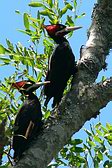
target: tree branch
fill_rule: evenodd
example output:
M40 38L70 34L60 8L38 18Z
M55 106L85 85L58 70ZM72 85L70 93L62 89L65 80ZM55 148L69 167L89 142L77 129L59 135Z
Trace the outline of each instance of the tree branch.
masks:
M96 4L93 10L92 19L92 23L89 29L88 34L88 40L86 44L84 49L82 49L81 59L80 59L78 63L79 68L78 77L76 81L75 79L75 83L77 83L81 80L82 81L86 84L89 83L93 83L96 79L98 75L99 71L101 71L103 67L104 69L106 64L105 62L106 58L106 57L109 53L110 48L112 48L112 1L110 0L103 0L99 1L99 4Z
M59 151L68 141L71 136L81 128L86 121L93 117L96 117L98 111L106 105L112 98L112 78L102 83L96 84L92 84L96 79L99 72L105 64L106 55L109 53L109 50L112 46L112 5L111 0L99 0L94 9L92 17L93 19L92 24L88 33L89 38L86 44L86 48L82 50L81 58L78 63L78 67L79 69L77 74L74 79L74 84L71 90L64 98L58 108L54 114L58 114L52 122L50 126L44 129L43 134L38 137L37 141L32 144L31 148L26 151L26 154L19 162L14 168L31 168L29 167L38 168L46 168L48 164Z

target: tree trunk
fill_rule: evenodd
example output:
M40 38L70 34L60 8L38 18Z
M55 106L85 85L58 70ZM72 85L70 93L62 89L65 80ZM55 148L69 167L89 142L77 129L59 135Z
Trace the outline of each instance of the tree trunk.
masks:
M95 5L92 16L92 23L90 28L88 32L88 40L85 46L81 51L80 59L78 62L78 72L75 77L73 81L73 85L70 91L63 99L60 104L58 108L53 112L54 118L47 128L45 128L43 132L38 138L25 153L24 157L19 161L15 168L46 168L50 162L65 144L67 143L71 136L81 128L88 119L89 121L92 117L96 117L100 109L106 106L108 102L112 100L112 78L108 79L103 82L98 84L94 83L97 77L99 72L105 67L105 63L106 57L109 53L109 49L112 48L112 0L98 0L98 3Z

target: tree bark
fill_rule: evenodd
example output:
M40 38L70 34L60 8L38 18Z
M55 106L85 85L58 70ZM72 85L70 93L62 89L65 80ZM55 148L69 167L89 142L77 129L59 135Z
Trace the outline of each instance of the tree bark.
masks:
M105 63L106 57L109 53L110 48L112 48L112 4L111 0L99 0L97 4L95 5L92 16L92 23L90 28L88 32L88 40L85 46L81 51L80 59L78 62L78 72L75 76L73 82L74 83L70 91L62 100L58 108L53 112L54 118L47 128L44 129L42 134L38 138L25 153L24 157L19 161L15 168L46 168L47 166L53 158L68 141L72 135L76 132L83 126L85 122L93 117L96 117L100 109L106 106L108 102L112 100L112 78L108 79L103 82L99 83L98 84L94 83L97 77L99 72L105 67Z

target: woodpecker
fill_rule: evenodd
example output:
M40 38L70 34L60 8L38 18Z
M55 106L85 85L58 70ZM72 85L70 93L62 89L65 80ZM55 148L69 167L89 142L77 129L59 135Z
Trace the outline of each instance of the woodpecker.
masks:
M29 144L35 135L38 135L40 131L42 128L43 123L42 121L42 117L41 106L39 100L35 94L33 92L41 86L49 83L49 81L44 82L36 83L30 80L23 80L25 81L20 81L12 84L12 87L18 89L20 93L24 95L25 96L25 100L22 106L17 114L14 125L14 133L13 138L12 147L14 150L14 155L13 157L15 161L20 159L22 155L22 154L27 148Z
M66 35L70 32L81 28L81 26L71 27L66 27L65 25L59 24L56 24L52 25L43 25L43 26L46 30L48 34L55 42L57 44L49 60L48 71L47 70L45 81L50 81L50 84L44 86L44 94L46 95L46 99L44 104L46 107L51 98L53 98L53 102L52 107L54 107L59 104L63 95L64 89L66 88L67 84L67 82L71 76L71 75L75 75L77 71L75 59L75 57L70 46L68 41L65 37L65 35Z

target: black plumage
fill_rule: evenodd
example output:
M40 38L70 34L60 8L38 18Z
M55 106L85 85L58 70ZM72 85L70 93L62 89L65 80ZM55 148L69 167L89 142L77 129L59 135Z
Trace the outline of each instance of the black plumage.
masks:
M14 150L14 157L13 155L14 160L19 160L22 155L22 154L27 148L29 144L35 135L38 135L41 129L43 124L42 120L42 116L41 107L39 100L35 94L32 92L34 91L40 87L41 85L49 83L50 82L39 83L35 83L32 81L19 81L21 82L14 83L13 82L12 87L14 87L18 89L21 93L25 95L26 98L25 101L19 111L16 117L14 127L14 133L12 146Z
M46 81L49 80L51 84L44 86L44 93L46 96L45 106L47 106L48 103L51 98L53 97L53 102L52 107L55 107L55 105L58 105L63 95L64 90L67 85L67 81L69 80L70 76L75 74L77 71L74 54L73 53L68 41L67 40L64 36L71 31L81 28L81 27L67 27L61 24L55 24L57 25L52 25L44 26L44 27L47 31L49 36L57 43L56 47L53 52L51 56L49 61L48 70L46 76Z

